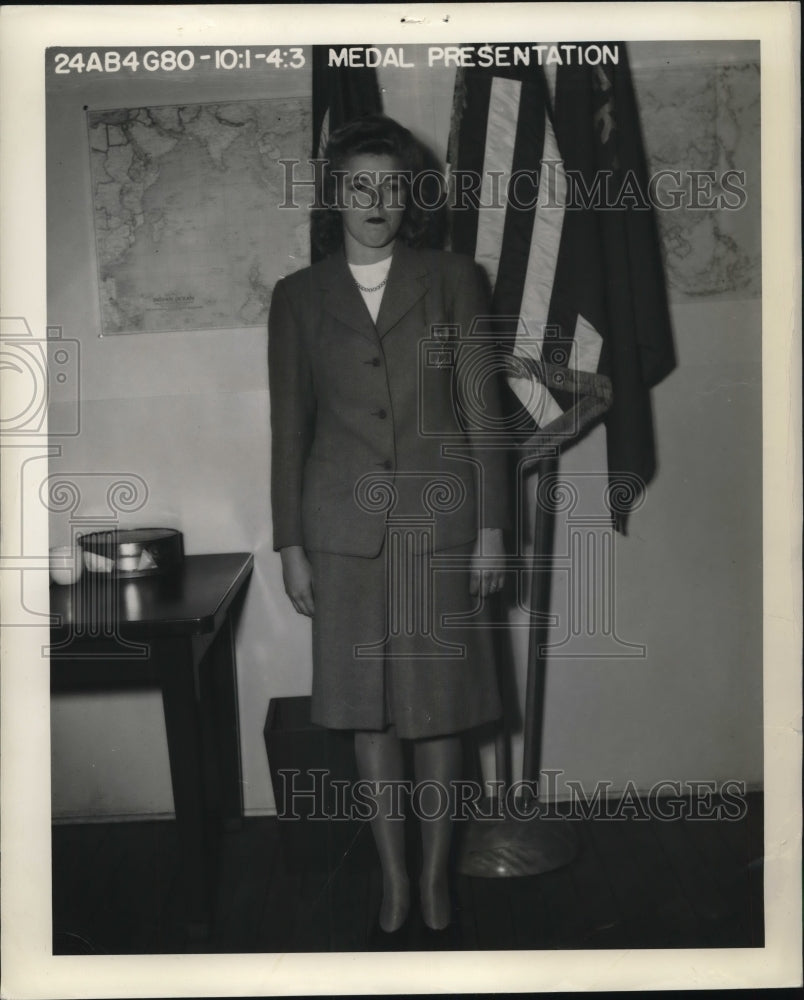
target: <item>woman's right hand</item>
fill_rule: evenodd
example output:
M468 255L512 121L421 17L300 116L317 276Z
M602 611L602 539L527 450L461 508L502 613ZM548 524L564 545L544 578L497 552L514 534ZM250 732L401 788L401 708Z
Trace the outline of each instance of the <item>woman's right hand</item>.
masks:
M283 572L283 579L286 592L297 612L309 617L314 617L314 603L311 565L302 546L289 546L280 550Z

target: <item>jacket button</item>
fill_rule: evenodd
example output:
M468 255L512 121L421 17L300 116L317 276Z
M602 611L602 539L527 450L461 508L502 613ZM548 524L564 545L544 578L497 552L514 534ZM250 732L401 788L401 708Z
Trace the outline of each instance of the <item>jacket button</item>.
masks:
M377 417L382 420L386 419L387 415L386 410L382 408L376 411L373 411L373 415Z
M376 356L372 358L363 362L364 364L372 366L376 368L381 365L381 361L380 357Z
M382 464L382 468L386 470L386 471L390 471L393 467L393 463L390 459L386 459Z

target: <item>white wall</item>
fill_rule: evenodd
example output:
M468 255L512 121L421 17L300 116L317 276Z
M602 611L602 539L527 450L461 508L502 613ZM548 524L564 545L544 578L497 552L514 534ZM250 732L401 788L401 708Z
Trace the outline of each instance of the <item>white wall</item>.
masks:
M589 785L603 779L621 789L628 779L645 789L658 779L735 778L761 782L761 527L760 306L757 289L758 213L752 201L739 219L662 219L671 265L671 298L679 367L654 393L660 469L643 507L633 515L629 537L616 539L616 622L619 636L647 647L643 658L588 659L586 654L548 663L543 763ZM274 807L261 732L270 697L308 693L311 679L308 624L290 611L281 587L278 559L270 549L268 402L264 330L100 337L83 105L117 107L272 96L309 89L309 79L233 73L223 80L143 78L112 82L73 78L51 104L48 127L49 322L82 342L81 435L64 441L50 471L135 472L149 485L148 505L127 520L181 526L188 552L252 550L256 563L237 639L246 809L253 814ZM65 695L54 699L52 717L53 809L56 816L156 814L173 809L159 694ZM668 63L668 47L633 49L638 95L652 112L644 119L648 151L661 146L661 163L689 167L694 134L714 135L712 156L728 152L759 189L757 132L729 137L720 125L737 106L741 125L754 121L738 100L750 92L755 63L743 53L687 45ZM409 70L381 71L386 111L409 125L443 157L448 133L452 83L450 71L431 72L416 85ZM561 468L568 477L602 468L603 434L599 429L565 455ZM678 143L669 146L659 110L670 94L677 110ZM514 629L520 692L524 682L524 629ZM51 545L67 540L67 517L52 516ZM738 275L721 264L739 250L749 262ZM566 622L561 585L554 585L553 612ZM65 419L66 402L51 406L51 427ZM690 86L701 99L680 121ZM695 283L708 266L712 280L705 294ZM691 238L695 266L677 252ZM736 238L716 245L727 224ZM86 497L86 510L102 499Z

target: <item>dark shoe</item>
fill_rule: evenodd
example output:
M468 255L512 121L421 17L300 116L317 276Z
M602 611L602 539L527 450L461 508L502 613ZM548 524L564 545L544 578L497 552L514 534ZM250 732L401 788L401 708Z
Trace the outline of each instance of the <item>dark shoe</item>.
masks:
M369 951L386 952L403 951L409 949L411 934L411 913L409 912L404 922L397 930L390 932L384 931L376 919L369 933L367 943Z
M460 923L460 912L459 905L453 891L450 891L450 923L444 928L436 930L429 926L424 919L421 909L420 900L417 918L417 949L425 951L443 951L460 950L463 946L463 941Z
M445 928L437 930L429 927L424 921L420 919L419 938L419 944L422 951L447 951L460 950L462 946L462 938L461 929L456 917L453 914L453 919Z

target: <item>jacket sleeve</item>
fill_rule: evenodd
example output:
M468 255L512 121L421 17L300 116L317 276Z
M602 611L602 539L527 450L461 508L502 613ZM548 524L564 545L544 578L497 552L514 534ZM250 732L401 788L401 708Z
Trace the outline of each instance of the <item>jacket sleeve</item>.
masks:
M271 495L273 526L273 546L275 551L288 546L304 545L301 506L304 468L313 437L315 418L315 402L309 359L283 281L275 286L270 307L268 355L272 449L271 472Z
M508 450L503 432L502 384L504 373L501 355L491 331L489 303L484 276L472 258L464 255L455 255L457 279L453 287L452 317L458 327L459 345L456 372L462 420L477 468L478 484L479 527L509 529L510 523L508 476Z

